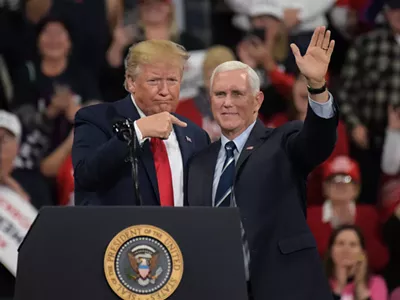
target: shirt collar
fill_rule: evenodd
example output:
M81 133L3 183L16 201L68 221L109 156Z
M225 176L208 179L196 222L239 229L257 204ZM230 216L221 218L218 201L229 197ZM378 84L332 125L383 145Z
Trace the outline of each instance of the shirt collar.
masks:
M246 130L239 135L239 136L234 139L233 140L234 143L238 152L241 153L242 150L253 128L256 122L255 120L250 126L246 128ZM221 147L223 150L225 146L230 140L222 134L221 137Z
M136 103L134 98L132 94L130 95L131 97L131 99L133 103L139 114L140 118L146 117L146 116L143 112L138 106Z
M333 219L333 213L332 204L330 200L326 200L323 205L322 210L322 219L323 223L327 223L332 221ZM348 205L350 205L350 210L353 215L355 215L356 209L356 207L354 202L352 202Z

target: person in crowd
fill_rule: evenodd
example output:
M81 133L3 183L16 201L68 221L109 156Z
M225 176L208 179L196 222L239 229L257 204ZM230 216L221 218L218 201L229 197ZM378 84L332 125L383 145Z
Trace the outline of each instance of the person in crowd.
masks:
M381 164L383 175L383 183L380 196L380 201L379 205L381 210L383 224L383 236L390 252L390 260L383 274L387 282L389 290L391 291L400 286L400 276L398 271L400 267L400 246L398 237L400 234L400 159L399 155L400 147L400 111L398 107L389 106L388 111L388 125L386 131Z
M392 291L400 287L400 275L399 271L400 265L400 243L398 238L400 235L400 203L398 203L390 217L385 221L383 228L383 234L384 240L389 248L390 254L390 259L388 264L386 268L383 273L388 285L389 290ZM396 197L399 197L398 193Z
M20 138L21 138L22 131L21 124L17 116L4 110L0 110L0 198L7 197L11 197L15 201L29 201L30 197L27 193L21 186L12 176L13 163L18 151ZM0 297L13 297L15 280L14 276L2 265L0 260Z
M382 183L379 202L378 204L381 210L382 218L384 222L392 215L395 209L400 203L400 158L399 154L400 150L400 108L389 105L388 110L388 124L386 130L381 163L382 177Z
M124 67L123 62L130 45L149 39L159 39L170 40L179 44L185 47L187 51L204 49L205 45L198 38L187 32L178 30L174 4L172 0L140 0L136 8L131 11L126 13L125 23L118 24L113 33L113 41L107 52L107 56L108 68L104 73L101 80L102 84L105 101L114 101L116 97L124 97L125 91L120 83L124 77Z
M220 45L216 45L209 48L205 54L202 69L203 81L204 85L199 88L198 95L191 99L184 99L180 101L177 109L177 113L189 119L204 129L209 135L211 140L215 141L220 138L220 129L212 114L210 104L210 86L209 84L212 73L217 66L222 63L228 61L232 61L236 59L235 54L227 47Z
M45 17L52 16L56 16L64 20L69 24L71 37L74 46L73 53L74 58L94 76L96 81L100 78L100 75L105 62L105 55L113 40L112 33L120 22L123 20L123 12L124 0L103 0L91 1L87 0L71 1L47 0L30 0L26 2L26 16L29 21L34 24L40 24Z
M388 108L388 125L386 129L385 138L383 147L382 160L381 166L382 170L385 174L393 176L399 174L400 170L400 108L390 105Z
M333 295L335 300L346 299L369 300L388 300L388 291L384 279L380 276L370 272L368 264L368 255L366 249L366 243L362 233L358 227L354 225L343 225L336 228L329 237L329 242L327 255L325 264L326 270L326 275L329 279Z
M263 92L269 100L264 103L260 110L261 114L264 119L268 119L277 112L284 111L287 106L285 100L293 84L292 74L296 71L296 64L288 59L289 45L287 33L282 20L277 14L261 5L261 6L254 6L254 8L250 13L250 21L251 29L248 33L237 46L237 55L241 61L256 70L261 80L261 88Z
M357 162L346 156L338 156L324 164L323 171L323 191L325 196L325 200L322 205L309 207L307 211L307 222L317 242L318 249L321 257L324 257L328 249L329 237L334 229L342 225L357 225L360 229L365 237L366 245L366 250L368 254L369 264L374 271L379 272L385 267L389 259L389 254L382 238L382 229L377 207L370 205L357 204L361 186L359 166Z
M188 53L182 46L167 40L147 40L132 46L127 57L125 86L129 95L123 99L114 103L105 103L80 109L76 116L72 155L75 183L75 203L79 205L86 204L115 205L139 205L183 206L184 202L184 178L188 161L194 154L208 145L209 137L206 132L190 121L173 113L176 109L179 99L180 87L184 66L188 58ZM112 121L116 118L129 118L133 120L138 144L141 149L139 160L137 181L140 188L140 195L135 195L131 174L131 164L126 162L129 151L126 141L121 140L122 136L113 133Z
M68 136L55 150L42 160L41 165L41 171L45 176L56 179L57 199L57 204L62 206L74 204L74 186L73 169L71 153L74 133L72 128ZM97 100L86 102L84 106L87 106L102 103ZM74 111L70 112L74 116L81 106L74 106Z
M334 45L330 38L330 32L323 27L318 27L315 31L306 54L302 56L297 45L291 45L300 71L308 78L309 90L309 108L303 127L301 122L293 122L275 129L267 128L256 118L265 96L260 90L260 80L254 70L244 63L235 61L223 63L215 69L211 79L211 106L214 117L220 126L222 131L221 140L215 142L195 156L191 161L188 172L188 202L190 206L239 207L241 215L245 273L249 288L250 299L331 299L331 294L319 258L315 240L305 221L306 208L305 179L314 168L328 158L332 151L336 142L336 132L338 121L337 107L333 98L326 88L325 77Z
M390 103L394 106L399 104L400 94L396 83L400 76L400 69L395 62L400 59L398 35L400 34L400 2L396 0L385 0L385 14L389 25L376 29L357 38L348 52L346 62L342 69L341 85L338 89L338 97L341 103L342 116L351 137L351 154L360 164L363 185L360 199L370 204L376 204L378 195L381 158L387 120L387 108Z
M290 121L297 120L304 121L307 113L308 101L307 81L303 74L298 74L292 90L292 101L287 112L278 113L271 118L265 125L269 127L278 127L283 125ZM322 188L323 174L323 163L309 174L307 182L307 201L308 205L318 205L322 204L323 198ZM328 161L340 155L349 155L347 134L346 129L342 121L340 119L339 121L337 133L338 133L336 145L332 153L327 161Z
M40 171L41 160L64 142L72 128L73 120L77 106L89 100L100 98L99 89L92 76L80 66L69 60L72 45L69 34L68 25L61 19L53 17L46 17L38 25L38 49L41 55L37 61L27 62L21 69L15 83L15 96L12 108L20 117L23 124L23 135L14 173L23 186L32 196L32 202L38 207L45 205L53 204L53 198L51 192L52 182L46 179Z

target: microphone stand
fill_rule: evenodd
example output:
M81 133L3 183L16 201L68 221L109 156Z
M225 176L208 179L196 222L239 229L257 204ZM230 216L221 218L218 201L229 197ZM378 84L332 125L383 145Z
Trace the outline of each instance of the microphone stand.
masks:
M127 126L129 129L129 136L124 137L126 138L128 142L129 152L129 160L131 163L131 174L134 186L134 188L136 199L136 206L143 206L143 202L140 193L139 183L138 170L138 165L137 138L136 133L134 127L133 121L129 119L125 121Z

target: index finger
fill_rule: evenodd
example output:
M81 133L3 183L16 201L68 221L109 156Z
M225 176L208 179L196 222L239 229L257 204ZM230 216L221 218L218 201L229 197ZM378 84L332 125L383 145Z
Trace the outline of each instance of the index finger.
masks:
M171 121L172 123L177 125L181 127L187 127L187 123L184 122L180 120L176 117L173 115L171 115Z

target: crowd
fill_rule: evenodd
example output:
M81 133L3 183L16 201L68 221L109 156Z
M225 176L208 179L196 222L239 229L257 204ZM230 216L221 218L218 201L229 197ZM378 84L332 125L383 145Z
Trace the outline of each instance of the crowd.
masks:
M265 98L258 117L267 127L277 127L294 120L304 120L309 105L306 79L298 70L289 45L294 42L304 54L315 28L322 25L330 29L336 44L327 78L329 89L339 103L340 115L336 146L330 157L309 174L307 185L307 222L316 240L319 253L326 265L326 273L336 299L400 300L400 4L400 0L299 0L293 5L291 1L275 0L137 0L0 0L0 200L29 202L35 209L50 205L66 206L74 204L74 185L71 152L74 135L73 125L76 112L82 107L102 102L112 102L127 96L124 84L126 54L132 44L149 39L167 39L182 44L192 55L185 72L177 113L186 117L207 131L212 141L219 140L221 132L212 115L209 100L209 82L213 70L223 62L239 60L254 68L260 78ZM0 297L12 297L15 279L2 259L0 250ZM0 233L4 222L0 212Z

